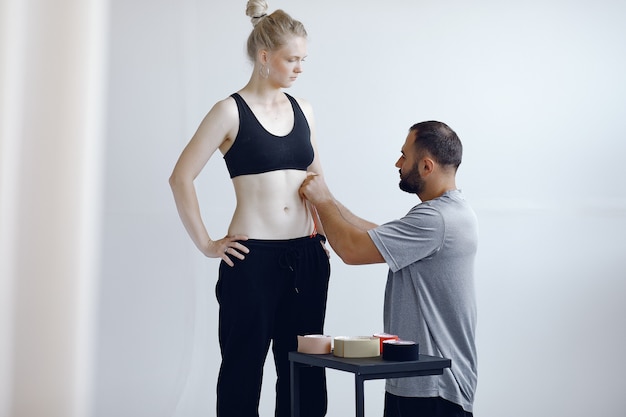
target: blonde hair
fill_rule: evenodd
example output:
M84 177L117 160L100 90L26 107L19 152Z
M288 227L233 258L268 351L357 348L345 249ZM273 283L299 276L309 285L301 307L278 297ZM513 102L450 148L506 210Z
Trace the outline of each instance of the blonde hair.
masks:
M307 33L302 23L294 19L284 11L279 9L268 15L267 13L268 5L265 0L248 0L246 10L246 15L250 17L254 27L248 38L247 45L247 52L250 59L254 62L258 51L262 49L273 51L285 45L289 39L295 36L306 38Z

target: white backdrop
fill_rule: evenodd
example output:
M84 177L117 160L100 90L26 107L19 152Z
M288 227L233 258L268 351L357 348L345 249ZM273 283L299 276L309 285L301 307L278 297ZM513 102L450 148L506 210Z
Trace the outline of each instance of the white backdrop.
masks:
M289 93L310 100L316 112L319 149L328 182L337 197L358 215L379 223L402 216L418 199L399 191L395 162L409 126L428 118L444 121L457 131L466 149L457 181L478 213L481 229L476 276L479 306L479 384L474 414L481 417L556 416L614 416L623 414L626 335L624 328L626 197L624 178L626 86L626 6L623 1L449 1L272 1L269 9L282 8L304 23L310 35L305 71ZM245 1L145 0L111 0L108 93L101 281L99 285L93 415L97 417L195 417L215 415L215 384L219 362L215 289L218 261L203 258L188 238L177 215L167 181L177 157L210 106L246 84L251 70L243 49L251 25L244 13ZM382 330L382 303L386 266L347 267L333 256L326 330L327 334L368 334ZM223 161L216 155L196 182L205 220L212 237L224 235L235 200ZM354 413L352 377L329 370L329 416L348 416ZM383 382L366 382L366 415L382 416ZM273 372L269 358L260 415L273 416Z

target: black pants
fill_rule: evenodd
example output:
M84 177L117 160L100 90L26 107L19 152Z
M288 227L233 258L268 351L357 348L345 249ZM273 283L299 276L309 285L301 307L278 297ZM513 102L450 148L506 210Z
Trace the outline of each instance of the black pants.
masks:
M472 413L466 411L459 405L439 397L401 397L385 392L385 399L384 417L473 417Z
M297 350L297 335L312 334L323 334L323 330L330 268L328 257L320 242L322 237L318 236L276 241L250 240L241 242L251 250L243 261L232 258L235 264L233 268L221 262L216 291L219 306L219 340L222 359L217 387L217 417L257 417L264 363L271 343L277 375L276 390L276 417L290 417L290 371L288 352ZM313 367L301 370L301 416L320 417L325 415L327 406L326 383L324 368Z

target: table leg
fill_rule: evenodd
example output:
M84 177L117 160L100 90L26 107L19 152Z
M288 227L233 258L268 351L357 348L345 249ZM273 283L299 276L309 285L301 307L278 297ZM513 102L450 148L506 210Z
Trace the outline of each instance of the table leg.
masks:
M355 383L356 417L364 417L364 381L363 377L359 374L355 374Z
M291 406L291 413L292 417L300 417L300 389L299 391L300 383L300 371L301 365L297 364L293 361L290 361L290 384Z

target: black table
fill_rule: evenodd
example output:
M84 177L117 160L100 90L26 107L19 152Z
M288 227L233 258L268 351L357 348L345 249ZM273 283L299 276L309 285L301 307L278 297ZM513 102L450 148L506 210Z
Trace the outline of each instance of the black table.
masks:
M419 355L419 360L415 361L398 362L384 360L380 357L366 358L345 358L337 357L332 354L315 355L296 352L290 352L289 357L291 373L291 403L292 417L300 417L300 395L299 391L300 375L300 368L307 366L324 367L354 373L355 377L356 417L364 417L364 389L363 384L365 380L435 375L441 375L444 369L451 366L451 360L443 358L424 355Z

